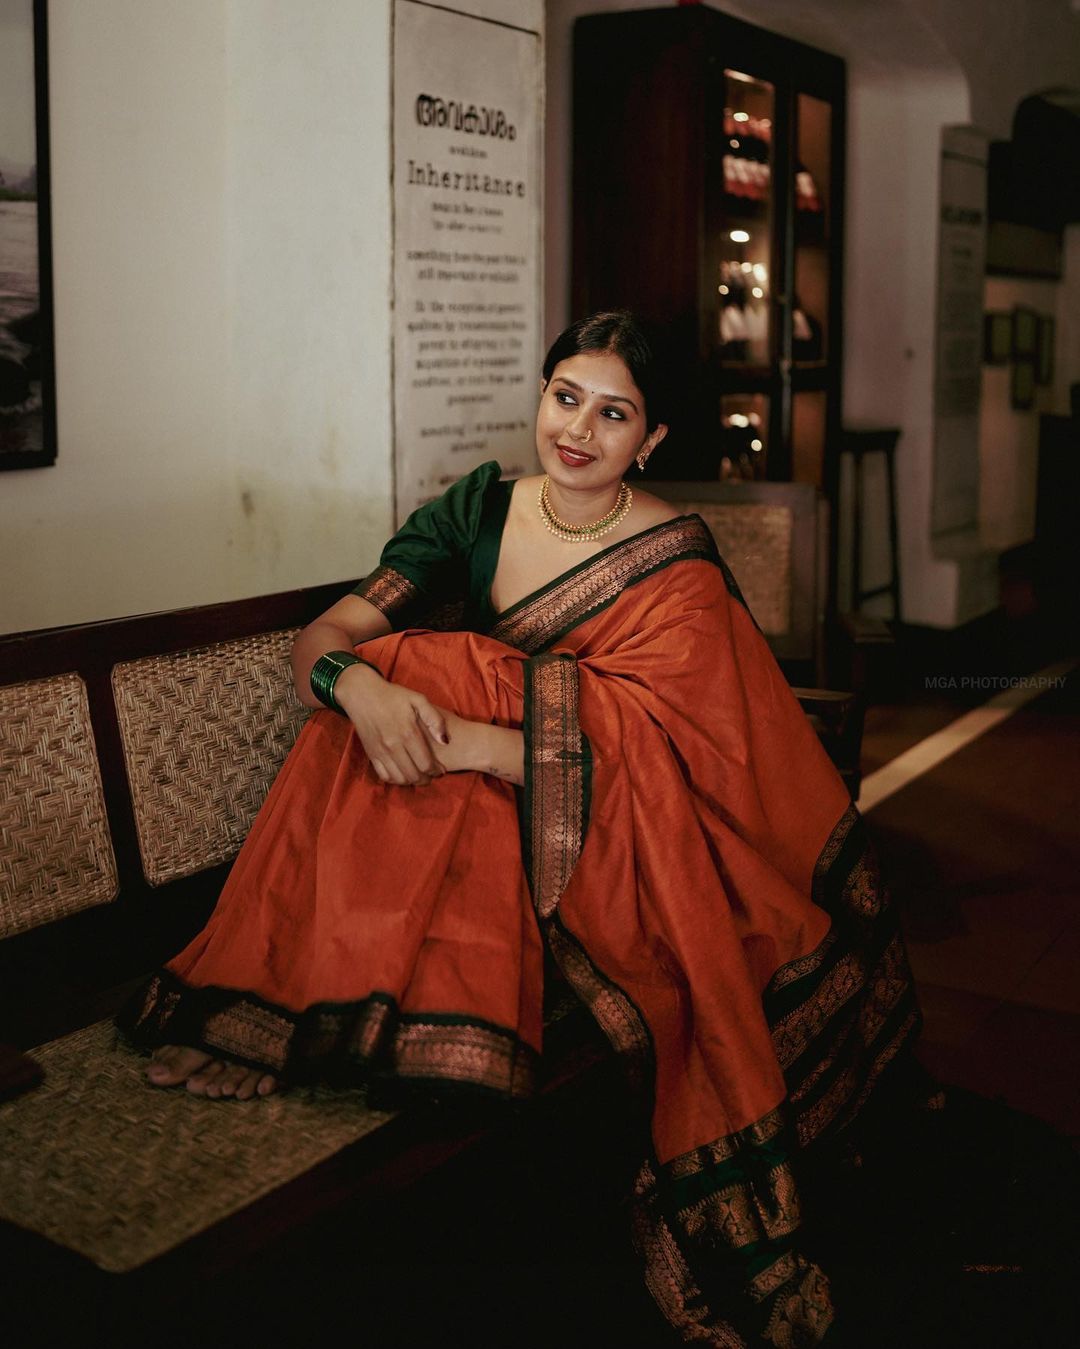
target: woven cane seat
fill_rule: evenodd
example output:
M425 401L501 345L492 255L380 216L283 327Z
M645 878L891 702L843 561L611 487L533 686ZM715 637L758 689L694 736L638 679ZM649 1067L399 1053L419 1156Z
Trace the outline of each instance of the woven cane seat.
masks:
M749 608L764 633L770 636L788 632L791 625L792 597L792 564L791 547L793 520L791 509L786 506L750 503L730 504L705 501L683 503L683 510L701 515L713 534L719 550L734 574Z
M115 898L118 891L117 869L107 819L85 684L77 674L61 675L0 687L0 937L10 936Z
M25 1227L79 1253L107 1271L123 1272L140 1266L293 1179L384 1124L392 1115L368 1108L362 1090L301 1089L249 1103L195 1097L185 1090L152 1088L144 1079L146 1060L117 1044L117 1033L104 1020L33 1051L45 1074L45 1083L26 1095L0 1105L0 1219Z
M287 630L121 663L113 667L112 682L145 877L154 887L208 868L235 856L308 713L294 693L289 668L289 651L295 630Z

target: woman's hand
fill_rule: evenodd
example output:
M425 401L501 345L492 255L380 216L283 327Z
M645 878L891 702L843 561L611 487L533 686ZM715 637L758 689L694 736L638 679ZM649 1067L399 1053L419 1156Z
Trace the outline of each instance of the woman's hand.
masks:
M445 770L434 751L449 748L447 715L421 693L387 681L370 665L350 665L338 676L334 686L334 698L353 724L375 772L382 782L397 785L425 785Z
M524 785L524 739L522 731L467 719L445 709L438 709L443 715L449 738L447 745L430 740L430 749L445 772L474 771L492 775L519 785Z

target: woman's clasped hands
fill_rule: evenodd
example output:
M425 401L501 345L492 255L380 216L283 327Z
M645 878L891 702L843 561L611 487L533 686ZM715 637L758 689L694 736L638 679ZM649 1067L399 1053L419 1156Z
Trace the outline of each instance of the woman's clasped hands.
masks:
M401 786L427 785L443 773L481 768L476 758L479 735L484 728L432 703L423 693L388 681L370 666L360 664L348 667L337 679L333 696L353 724L374 771L383 783Z

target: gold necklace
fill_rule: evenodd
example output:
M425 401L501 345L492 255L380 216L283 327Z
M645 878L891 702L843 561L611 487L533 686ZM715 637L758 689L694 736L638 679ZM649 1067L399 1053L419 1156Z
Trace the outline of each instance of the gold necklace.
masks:
M598 520L584 525L574 525L561 520L555 513L551 505L549 494L549 477L545 475L540 489L538 501L540 514L547 529L558 538L570 542L590 542L598 539L616 527L630 511L633 500L633 491L625 481L621 483L616 501L612 509Z

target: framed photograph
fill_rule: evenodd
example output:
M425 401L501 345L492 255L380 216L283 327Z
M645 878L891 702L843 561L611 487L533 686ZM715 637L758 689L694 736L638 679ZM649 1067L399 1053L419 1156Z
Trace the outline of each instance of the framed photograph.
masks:
M1007 364L1012 355L1013 325L1013 316L1009 311L988 312L984 316L984 363L992 365Z
M1052 385L1054 374L1054 344L1055 322L1053 317L1043 315L1039 317L1038 324L1036 350L1036 381L1041 386Z
M1036 349L1038 316L1035 312L1026 308L1018 307L1013 310L1012 354L1015 358L1034 357Z
M1011 405L1014 410L1029 410L1034 406L1036 382L1036 369L1034 357L1018 358L1013 366L1011 384Z
M57 454L49 179L47 59L47 0L0 0L0 469L20 469L53 465Z

